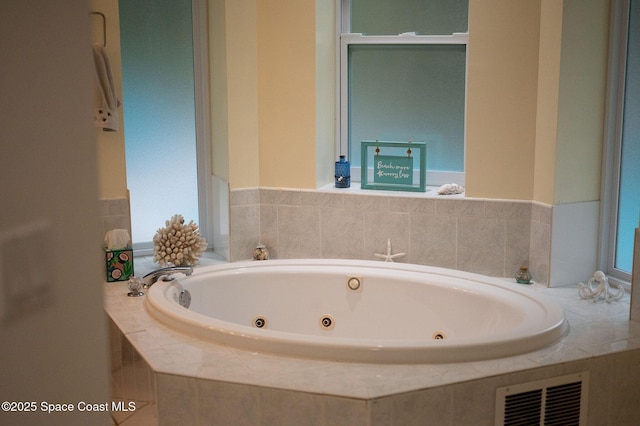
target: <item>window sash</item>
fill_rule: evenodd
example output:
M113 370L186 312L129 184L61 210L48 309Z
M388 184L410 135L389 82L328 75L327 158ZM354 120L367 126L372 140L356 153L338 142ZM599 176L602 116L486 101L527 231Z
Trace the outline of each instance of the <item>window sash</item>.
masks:
M601 241L599 265L599 269L605 271L612 281L628 285L631 279L630 273L616 267L616 257L618 226L618 217L622 144L627 55L627 46L629 30L629 22L630 0L614 0L611 5L611 23L612 33L610 39L610 56L606 123L607 127L604 157L604 164L601 200Z
M468 45L468 33L454 33L450 35L417 35L413 33L405 33L393 36L380 35L372 36L367 36L360 33L347 33L340 34L339 61L340 66L339 103L339 109L340 113L338 130L339 134L336 145L336 152L343 154L349 152L349 107L350 103L349 94L349 46L354 45L398 45ZM427 185L439 185L453 182L465 185L465 172L441 172L435 171L427 171ZM360 174L359 167L352 167L352 180L357 181ZM346 23L348 29L349 17L342 14L342 21L343 28ZM466 85L466 68L465 70L465 87ZM466 103L466 89L465 91L465 105Z
M468 0L447 0L446 2L417 0L337 0L341 6L336 9L341 12L340 33L356 33L360 32L370 35L394 35L403 33L407 31L414 31L423 34L448 34L458 32L466 32L468 28ZM459 15L461 7L465 9L466 16ZM384 19L377 20L377 14L382 14ZM352 15L352 8L355 8L355 15ZM371 20L371 15L376 15L375 19Z

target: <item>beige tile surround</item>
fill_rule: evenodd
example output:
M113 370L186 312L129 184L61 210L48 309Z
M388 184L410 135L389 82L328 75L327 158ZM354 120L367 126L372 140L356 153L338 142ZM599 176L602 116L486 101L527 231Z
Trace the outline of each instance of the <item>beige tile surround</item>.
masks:
M424 194L377 191L338 190L330 188L317 190L300 190L269 188L252 188L230 191L230 261L249 259L254 247L259 241L268 246L272 258L328 258L377 259L373 253L386 253L387 239L391 240L394 253L407 253L397 261L456 269L493 276L510 277L522 266L528 266L537 282L548 283L551 240L551 206L529 201L474 199L461 196L438 196L433 189Z
M128 198L122 197L124 198L101 199L99 201L101 217L102 235L103 235L108 231L114 229L127 229L131 235L130 205Z
M373 254L386 252L387 239L391 239L393 251L407 254L396 261L444 267L495 276L512 277L520 266L528 266L536 282L548 284L551 246L551 206L528 201L476 199L459 196L438 196L432 188L425 194L379 191L337 190L333 188L313 190L266 188L231 190L229 197L229 261L249 259L255 246L259 241L267 245L273 258L330 258L377 259ZM114 228L130 229L129 199L125 198L100 200L103 233Z

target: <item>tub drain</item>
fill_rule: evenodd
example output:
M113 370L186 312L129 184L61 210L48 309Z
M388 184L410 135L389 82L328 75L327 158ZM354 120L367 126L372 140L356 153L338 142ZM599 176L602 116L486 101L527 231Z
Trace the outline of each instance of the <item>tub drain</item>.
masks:
M253 319L253 325L258 328L265 328L267 324L267 319L261 316L258 316Z
M446 339L446 335L444 332L438 331L439 332L435 332L432 337L435 340L442 340Z
M321 317L320 322L321 327L327 330L332 329L334 326L334 322L333 318L329 315L325 315Z

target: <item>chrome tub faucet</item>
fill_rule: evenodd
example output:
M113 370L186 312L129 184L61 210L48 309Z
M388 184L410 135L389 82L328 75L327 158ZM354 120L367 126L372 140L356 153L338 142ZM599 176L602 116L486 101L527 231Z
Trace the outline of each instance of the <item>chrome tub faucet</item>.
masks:
M143 282L143 287L148 289L149 288L162 277L164 281L169 281L173 279L172 277L167 277L175 273L182 273L189 276L193 273L193 268L190 266L172 266L170 267L166 267L149 273L143 276L142 280Z

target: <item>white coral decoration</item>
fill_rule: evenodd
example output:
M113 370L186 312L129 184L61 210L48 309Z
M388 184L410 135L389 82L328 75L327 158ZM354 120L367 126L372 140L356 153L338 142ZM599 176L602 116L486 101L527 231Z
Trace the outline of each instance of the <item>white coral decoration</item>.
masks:
M169 220L165 222L166 227L159 229L153 239L154 247L154 261L158 263L162 266L181 266L185 265L192 266L196 264L208 246L205 238L200 235L198 225L191 220L187 225L182 215L176 214Z

